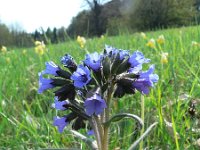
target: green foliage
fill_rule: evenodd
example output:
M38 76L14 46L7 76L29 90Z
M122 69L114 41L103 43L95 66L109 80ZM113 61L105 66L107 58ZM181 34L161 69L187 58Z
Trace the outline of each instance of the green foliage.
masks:
M194 131L194 129L200 129L200 124L199 120L200 114L200 104L199 100L200 94L199 78L200 74L199 64L200 58L199 44L192 45L192 41L200 42L200 26L172 29L146 33L147 39L144 39L137 33L133 35L129 34L110 37L88 39L85 46L86 51L92 52L103 49L105 44L112 45L118 48L134 50L138 49L144 53L146 58L151 58L151 62L156 65L155 73L159 74L160 79L158 83L148 96L145 96L145 119L144 121L145 129L155 121L160 123L153 131L149 137L147 137L143 144L143 149L178 149L176 148L194 150L199 148L195 143L199 137L199 131ZM45 68L45 62L50 60L55 61L56 64L60 64L60 57L68 53L72 55L78 62L84 59L85 52L76 41L68 41L67 43L63 43L47 46L48 50L44 55L40 56L35 53L33 48L27 49L27 53L23 53L23 49L12 49L8 46L9 52L0 54L0 113L0 149L29 149L52 148L69 148L73 147L87 149L86 145L73 137L73 135L69 132L70 126L65 130L63 134L59 134L56 129L52 124L52 120L56 113L53 109L49 109L54 100L52 98L51 92L48 92L44 95L37 94L38 82L38 72ZM135 122L125 119L113 124L110 135L111 141L110 149L118 148L125 150L139 137L140 133L137 132ZM112 102L114 106L112 110L114 114L125 112L140 115L140 94L138 93L133 96L126 96L121 99L117 99ZM146 44L151 37L155 39L162 34L165 36L165 44L159 44L156 41L156 48L154 49L147 47ZM167 65L160 62L161 58L161 52L168 52L169 56ZM189 110L189 107L193 101L196 101L195 105L196 111L195 115ZM166 121L173 123L171 127L166 125ZM81 133L86 134L86 130L81 130ZM7 58L11 58L9 62ZM144 68L148 68L145 64Z

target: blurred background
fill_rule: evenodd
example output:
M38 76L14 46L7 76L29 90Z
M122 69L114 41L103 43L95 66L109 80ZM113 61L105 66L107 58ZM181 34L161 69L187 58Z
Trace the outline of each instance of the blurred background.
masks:
M41 1L37 0L18 0L14 1L10 0L0 0L0 46L4 45L18 47L31 47L36 40L42 41L46 44L64 42L79 35L89 37L100 36L104 34L111 35L116 35L126 32L133 33L139 31L145 31L182 26L195 25L199 23L200 19L200 0L79 0L67 1L61 0L57 1L53 0L49 1L45 0Z

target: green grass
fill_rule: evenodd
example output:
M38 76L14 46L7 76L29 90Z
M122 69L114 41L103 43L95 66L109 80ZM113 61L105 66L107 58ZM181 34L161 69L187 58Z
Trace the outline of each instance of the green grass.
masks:
M200 128L200 71L199 67L200 59L200 46L195 47L191 46L192 41L200 42L200 26L172 29L146 33L148 39L143 39L139 33L132 35L127 34L114 37L87 39L86 48L89 52L102 51L105 44L111 45L118 48L127 49L133 51L137 49L143 52L147 58L151 58L151 63L156 65L156 72L160 77L159 81L149 95L145 97L145 129L157 120L159 124L153 131L144 141L143 148L149 147L149 149L196 149L200 148L194 144L196 140L200 138L200 133L191 130ZM33 48L27 49L27 54L22 53L23 49L9 49L8 53L4 54L0 53L0 145L0 149L17 149L60 148L67 148L74 147L87 149L86 145L81 141L76 139L71 134L66 128L63 134L59 134L54 126L52 126L52 118L56 115L56 111L50 108L53 101L53 96L52 92L48 91L41 95L37 94L38 82L38 72L44 70L46 61L53 60L55 63L60 64L60 57L67 53L71 54L79 64L84 58L85 51L81 49L76 41L69 42L55 45L48 45L48 52L41 56L36 55ZM110 149L119 148L125 150L138 138L139 132L135 131L135 123L128 120L124 120L112 126L111 133ZM140 115L140 93L133 95L124 97L114 102L113 112L128 112ZM147 47L146 44L150 38L157 39L162 33L165 37L165 41L164 45L160 45L156 44L156 48L154 49ZM196 108L197 114L192 117L188 112L189 105L192 100L197 101ZM169 62L166 64L161 64L161 52L169 52ZM180 97L186 94L190 96L184 99ZM166 125L166 121L173 124L170 127ZM80 131L85 134L85 130ZM9 57L10 62L6 61ZM149 67L146 64L144 68Z

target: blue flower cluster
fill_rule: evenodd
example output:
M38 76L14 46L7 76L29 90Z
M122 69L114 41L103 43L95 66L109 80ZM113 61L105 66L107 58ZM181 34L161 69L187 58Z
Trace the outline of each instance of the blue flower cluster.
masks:
M46 63L46 69L39 73L39 86L38 93L42 93L43 91L57 87L54 93L55 95L54 108L58 110L63 111L67 110L68 114L61 117L55 116L53 125L58 127L59 132L63 132L63 129L70 123L72 123L72 128L76 130L87 127L89 131L92 129L92 125L90 125L90 120L93 115L97 116L102 114L107 107L107 95L109 88L111 85L114 87L112 92L114 97L121 97L127 94L134 94L137 90L143 94L149 94L150 88L154 86L154 82L158 82L158 75L153 73L155 66L151 65L148 71L142 71L142 65L145 63L149 63L150 59L145 58L142 52L136 51L131 54L126 50L119 49L106 45L103 53L101 54L95 52L91 54L87 54L82 64L77 65L72 56L67 54L61 58L61 62L64 67L62 68L58 66L52 61ZM51 75L51 78L42 78L46 74ZM89 121L87 125L85 124Z

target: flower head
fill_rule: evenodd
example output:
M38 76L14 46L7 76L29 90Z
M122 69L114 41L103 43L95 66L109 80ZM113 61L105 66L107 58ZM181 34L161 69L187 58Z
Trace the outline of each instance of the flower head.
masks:
M152 37L152 39L150 39L146 45L151 48L155 48L155 41Z
M140 34L143 39L146 39L147 37L145 33L143 32L140 33Z
M95 71L98 71L100 69L101 65L101 63L102 55L99 55L96 51L95 53L89 54L86 55L86 59L84 61L85 64L90 68Z
M62 133L66 125L67 126L68 125L67 118L66 116L62 117L57 117L59 116L55 117L54 116L54 121L53 125L56 126L57 126L59 132Z
M84 104L86 110L86 114L90 116L94 114L98 115L102 113L104 108L106 108L106 103L104 99L102 99L100 95L96 93L91 97L86 99L85 103Z
M55 73L61 69L52 61L44 63L46 64L46 69L41 73L46 74L50 74L55 76L59 76L57 75L59 74Z
M91 81L90 70L88 68L83 66L84 65L79 65L76 71L72 74L71 79L72 80L74 81L74 86L80 88L81 88L89 83L90 79Z
M2 46L1 50L4 54L5 53L7 52L7 48L4 46Z
M153 74L155 67L154 65L151 65L148 71L144 72L141 72L138 79L132 84L134 88L135 88L143 94L149 94L149 88L152 87L153 87L153 83L158 81L159 78L157 74Z
M165 64L168 63L168 53L164 52L166 53L161 53L161 63Z
M81 48L85 48L84 47L86 43L86 39L85 38L81 36L77 36L77 41L79 44Z
M106 55L109 55L107 56L112 57L116 55L117 54L119 54L120 58L120 60L122 60L127 56L129 56L129 51L127 50L118 49L108 45L105 45L105 49Z
M60 110L66 110L67 108L68 103L69 105L69 101L65 100L66 101L58 101L58 99L57 95L54 99L54 105L55 109Z
M41 72L37 75L39 75L39 86L38 93L40 93L40 94L44 91L51 88L55 88L54 87L51 83L54 81L51 79L47 79L42 77L43 74Z
M27 50L25 48L22 52L23 55L24 53L24 56L27 52Z
M93 130L88 130L87 135L91 136L94 135L94 130L92 129Z
M46 47L43 41L41 43L40 41L36 41L35 44L35 53L37 53L39 55L43 55L46 50Z
M128 61L132 68L140 66L144 63L149 63L150 61L150 59L145 58L142 52L136 51L130 56L130 57Z
M73 57L71 55L67 54L61 58L61 62L64 66L68 68L72 68L76 70L77 65L76 64L74 61Z
M158 43L160 44L164 44L165 40L164 35L160 35L157 40Z
M8 57L6 58L6 62L9 64L11 61L12 60Z

